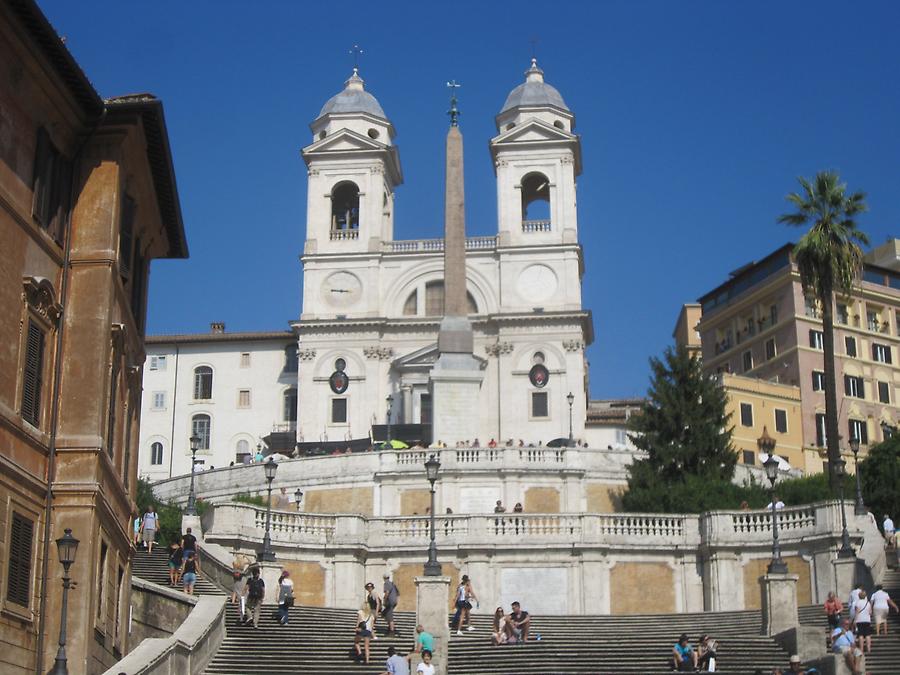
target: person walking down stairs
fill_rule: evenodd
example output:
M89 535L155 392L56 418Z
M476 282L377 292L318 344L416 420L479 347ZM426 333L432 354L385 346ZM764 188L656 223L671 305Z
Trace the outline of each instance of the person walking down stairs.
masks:
M265 594L265 583L260 574L260 567L254 566L251 572L251 576L246 585L244 590L247 601L246 604L246 615L242 617L241 623L245 625L251 621L254 628L258 629L259 620L263 601Z

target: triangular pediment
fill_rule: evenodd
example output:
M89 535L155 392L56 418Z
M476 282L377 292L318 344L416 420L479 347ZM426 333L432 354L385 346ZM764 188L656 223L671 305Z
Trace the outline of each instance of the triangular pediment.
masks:
M440 354L437 347L437 343L435 342L396 359L392 363L392 367L396 370L406 370L427 368L431 368Z
M491 142L492 145L506 144L510 143L560 141L573 141L577 139L575 135L536 118L531 118L494 138Z
M389 146L347 129L341 129L323 139L319 140L303 149L303 155L307 154L327 152L368 151L386 151Z

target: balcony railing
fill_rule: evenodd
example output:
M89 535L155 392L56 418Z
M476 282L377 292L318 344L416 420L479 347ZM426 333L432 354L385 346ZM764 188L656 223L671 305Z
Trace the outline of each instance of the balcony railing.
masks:
M551 224L551 220L522 220L522 231L527 233L530 232L546 232L551 231L552 227Z
M355 240L359 238L359 229L346 229L344 230L330 230L330 240Z
M274 423L272 426L272 433L279 433L292 432L296 431L297 425L297 421L287 421L285 422Z
M390 253L440 252L444 250L444 238L408 240L387 241L383 243L383 250ZM497 247L497 236L479 236L477 237L467 237L465 243L466 250L489 250Z

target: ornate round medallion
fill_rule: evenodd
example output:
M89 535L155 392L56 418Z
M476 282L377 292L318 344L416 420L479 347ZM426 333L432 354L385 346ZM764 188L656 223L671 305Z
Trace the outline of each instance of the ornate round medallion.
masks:
M341 394L345 392L349 385L349 378L344 372L339 370L332 373L329 379L330 389L336 394Z
M558 287L558 279L556 274L549 266L541 264L533 264L522 270L518 277L516 284L516 289L521 298L531 302L538 302L546 300L554 296Z
M533 386L540 388L544 387L549 380L549 370L542 364L535 364L529 372L529 378Z
M362 294L362 285L358 277L351 272L339 271L333 273L326 278L322 284L321 289L322 298L330 306L339 308L348 307L355 304L360 298Z

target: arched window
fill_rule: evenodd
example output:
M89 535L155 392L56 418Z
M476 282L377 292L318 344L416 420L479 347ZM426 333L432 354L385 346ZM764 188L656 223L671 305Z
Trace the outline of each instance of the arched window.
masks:
M210 450L211 417L206 414L197 414L192 417L191 426L192 436L197 436L200 440L198 449L203 450Z
M245 462L245 458L249 458L250 450L249 442L245 439L242 439L237 442L235 447L236 463L240 464Z
M151 443L151 465L163 465L163 447L162 443L158 442Z
M549 231L551 222L549 180L543 173L530 173L523 177L521 184L523 231Z
M351 181L343 181L334 187L331 194L332 210L332 220L331 227L332 231L358 230L359 224L359 187Z
M212 398L212 392L213 372L211 368L207 366L200 366L194 369L194 400L206 400Z
M298 372L298 349L297 344L292 344L285 346L285 363L284 370L287 372Z
M425 290L425 316L439 316L443 315L444 309L444 281L434 281L426 283ZM478 308L473 296L467 291L466 295L467 301L467 310L468 314L478 314Z
M417 314L418 293L415 289L408 297L404 304L402 312L403 316L413 316Z
M283 397L283 420L287 422L296 422L297 418L297 405L298 401L297 394L297 389L292 387L284 392Z

